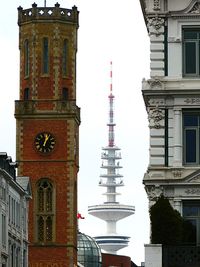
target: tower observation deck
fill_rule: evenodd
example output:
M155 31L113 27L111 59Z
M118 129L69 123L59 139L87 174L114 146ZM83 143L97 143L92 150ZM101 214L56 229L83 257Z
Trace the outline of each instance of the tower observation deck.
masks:
M122 167L120 164L121 155L120 148L115 145L114 134L114 128L116 124L114 122L114 111L113 107L114 97L112 90L112 68L110 74L111 80L110 89L110 93L108 97L109 101L109 121L107 125L109 130L108 133L108 146L102 148L101 158L102 162L101 168L104 172L100 176L99 187L105 187L106 191L102 194L106 197L106 201L102 204L90 206L88 208L88 213L96 217L105 221L107 230L105 234L103 235L96 236L95 239L102 249L108 253L112 254L116 254L118 250L128 246L129 238L128 236L120 235L117 232L116 225L118 221L131 215L135 213L135 207L133 206L121 204L116 200L117 196L121 194L117 192L117 188L124 186L123 177L119 172Z

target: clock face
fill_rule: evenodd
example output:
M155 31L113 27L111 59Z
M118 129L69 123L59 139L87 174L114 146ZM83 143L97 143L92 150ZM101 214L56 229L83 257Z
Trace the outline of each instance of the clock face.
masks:
M43 153L47 153L52 151L54 147L56 142L55 143L55 139L54 137L51 133L45 132L41 132L43 133L39 133L36 137L34 142L35 146L38 151Z

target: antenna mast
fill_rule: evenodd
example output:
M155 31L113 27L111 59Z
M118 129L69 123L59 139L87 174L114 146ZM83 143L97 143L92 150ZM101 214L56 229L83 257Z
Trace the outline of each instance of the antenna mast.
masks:
M108 142L109 147L113 147L114 145L114 125L115 127L114 118L114 108L113 110L114 95L112 93L112 60L110 63L110 93L108 97L109 99L109 123L106 125L109 127L109 131Z

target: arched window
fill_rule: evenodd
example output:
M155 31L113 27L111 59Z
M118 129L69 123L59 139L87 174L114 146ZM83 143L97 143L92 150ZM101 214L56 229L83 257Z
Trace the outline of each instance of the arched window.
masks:
M66 76L68 73L67 74L68 70L67 66L68 62L68 41L66 38L63 42L63 50L62 65L62 70L63 76Z
M49 38L45 37L43 39L43 74L48 74L49 70L49 44L48 39Z
M68 88L63 88L62 91L62 99L64 100L68 100L69 96L69 92Z
M52 183L47 179L41 179L38 184L37 187L37 238L39 242L52 242L53 240L53 232L54 212L54 206L53 204L54 192Z
M29 88L25 88L24 91L24 100L28 100L29 98L29 93L30 95L29 90Z
M24 73L25 77L29 76L29 41L26 39L24 43Z

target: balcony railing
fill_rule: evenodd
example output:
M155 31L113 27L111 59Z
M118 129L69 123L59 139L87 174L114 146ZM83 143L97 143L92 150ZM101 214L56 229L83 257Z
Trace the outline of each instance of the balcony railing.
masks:
M162 266L165 267L199 267L200 265L200 247L198 246L163 246L162 249L162 262L163 260Z

